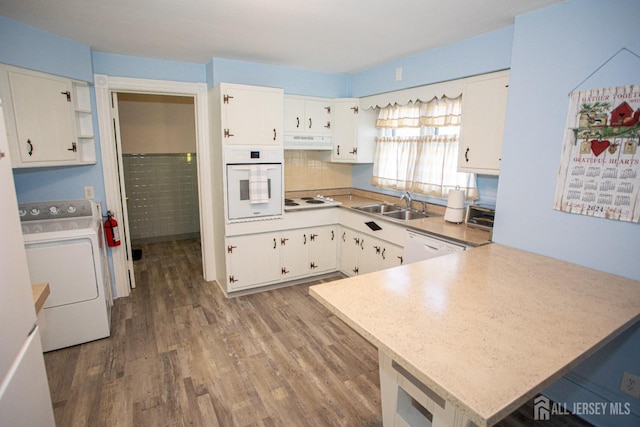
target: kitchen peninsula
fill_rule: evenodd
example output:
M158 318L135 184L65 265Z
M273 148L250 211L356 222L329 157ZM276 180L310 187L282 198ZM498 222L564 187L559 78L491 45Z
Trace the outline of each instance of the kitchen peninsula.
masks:
M311 287L309 293L379 349L383 421L385 426L408 425L407 416L430 419L433 425L465 425L468 420L479 426L492 426L640 319L640 282L494 243L468 251Z

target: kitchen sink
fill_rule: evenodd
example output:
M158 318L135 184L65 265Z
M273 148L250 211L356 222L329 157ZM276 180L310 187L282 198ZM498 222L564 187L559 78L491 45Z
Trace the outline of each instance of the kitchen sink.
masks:
M369 213L378 215L390 219L404 221L427 218L429 215L393 204L383 203L375 204L354 207L354 209Z
M375 204L355 207L355 209L370 213L380 214L384 214L390 212L398 211L402 209L400 206L391 204L382 203L380 204Z
M402 209L402 210L391 212L384 213L383 216L400 220L405 221L416 219L421 219L429 217L427 214L406 209Z

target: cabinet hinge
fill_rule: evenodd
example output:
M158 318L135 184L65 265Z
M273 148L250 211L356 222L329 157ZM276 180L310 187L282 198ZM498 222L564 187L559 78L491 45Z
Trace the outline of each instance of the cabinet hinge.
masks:
M290 271L287 270L286 267L282 267L281 270L281 274L288 274Z
M358 114L359 112L359 107L355 106L357 107L351 107L351 110L352 108L354 114Z
M313 269L317 268L317 267L314 262L311 262L310 264L310 268Z
M237 246L229 245L227 247L227 252L229 253L233 253L233 249L237 248L235 247Z
M229 281L230 283L234 283L238 281L232 274L230 277L229 275Z
M67 92L61 92L61 94L66 95L66 98L67 102L71 102L71 92L69 91L65 91Z
M234 97L229 95L225 95L227 94L223 95L223 102L224 104L228 104L230 99L233 99Z
M234 135L235 134L231 134L229 129L224 129L223 133L225 138L233 137Z
M77 152L77 144L74 142L72 142L72 147L67 149L67 151Z

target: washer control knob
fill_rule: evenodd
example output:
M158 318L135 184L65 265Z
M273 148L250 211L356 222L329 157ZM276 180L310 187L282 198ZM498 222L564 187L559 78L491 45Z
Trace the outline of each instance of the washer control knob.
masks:
M36 216L40 214L40 210L37 208L33 208L30 210L30 214L33 216Z
M51 206L50 208L49 206L49 214L52 215L58 215L60 213L60 209L59 208L55 206Z
M77 209L76 208L75 206L71 205L67 207L67 212L70 213L75 213Z

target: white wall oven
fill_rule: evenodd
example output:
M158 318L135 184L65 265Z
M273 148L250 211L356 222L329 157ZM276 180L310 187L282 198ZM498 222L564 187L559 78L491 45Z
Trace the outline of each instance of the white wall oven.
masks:
M278 218L283 215L283 201L284 197L282 164L283 160L283 152L281 148L262 148L258 149L237 147L228 147L225 151L226 185L226 203L227 221L234 222Z

